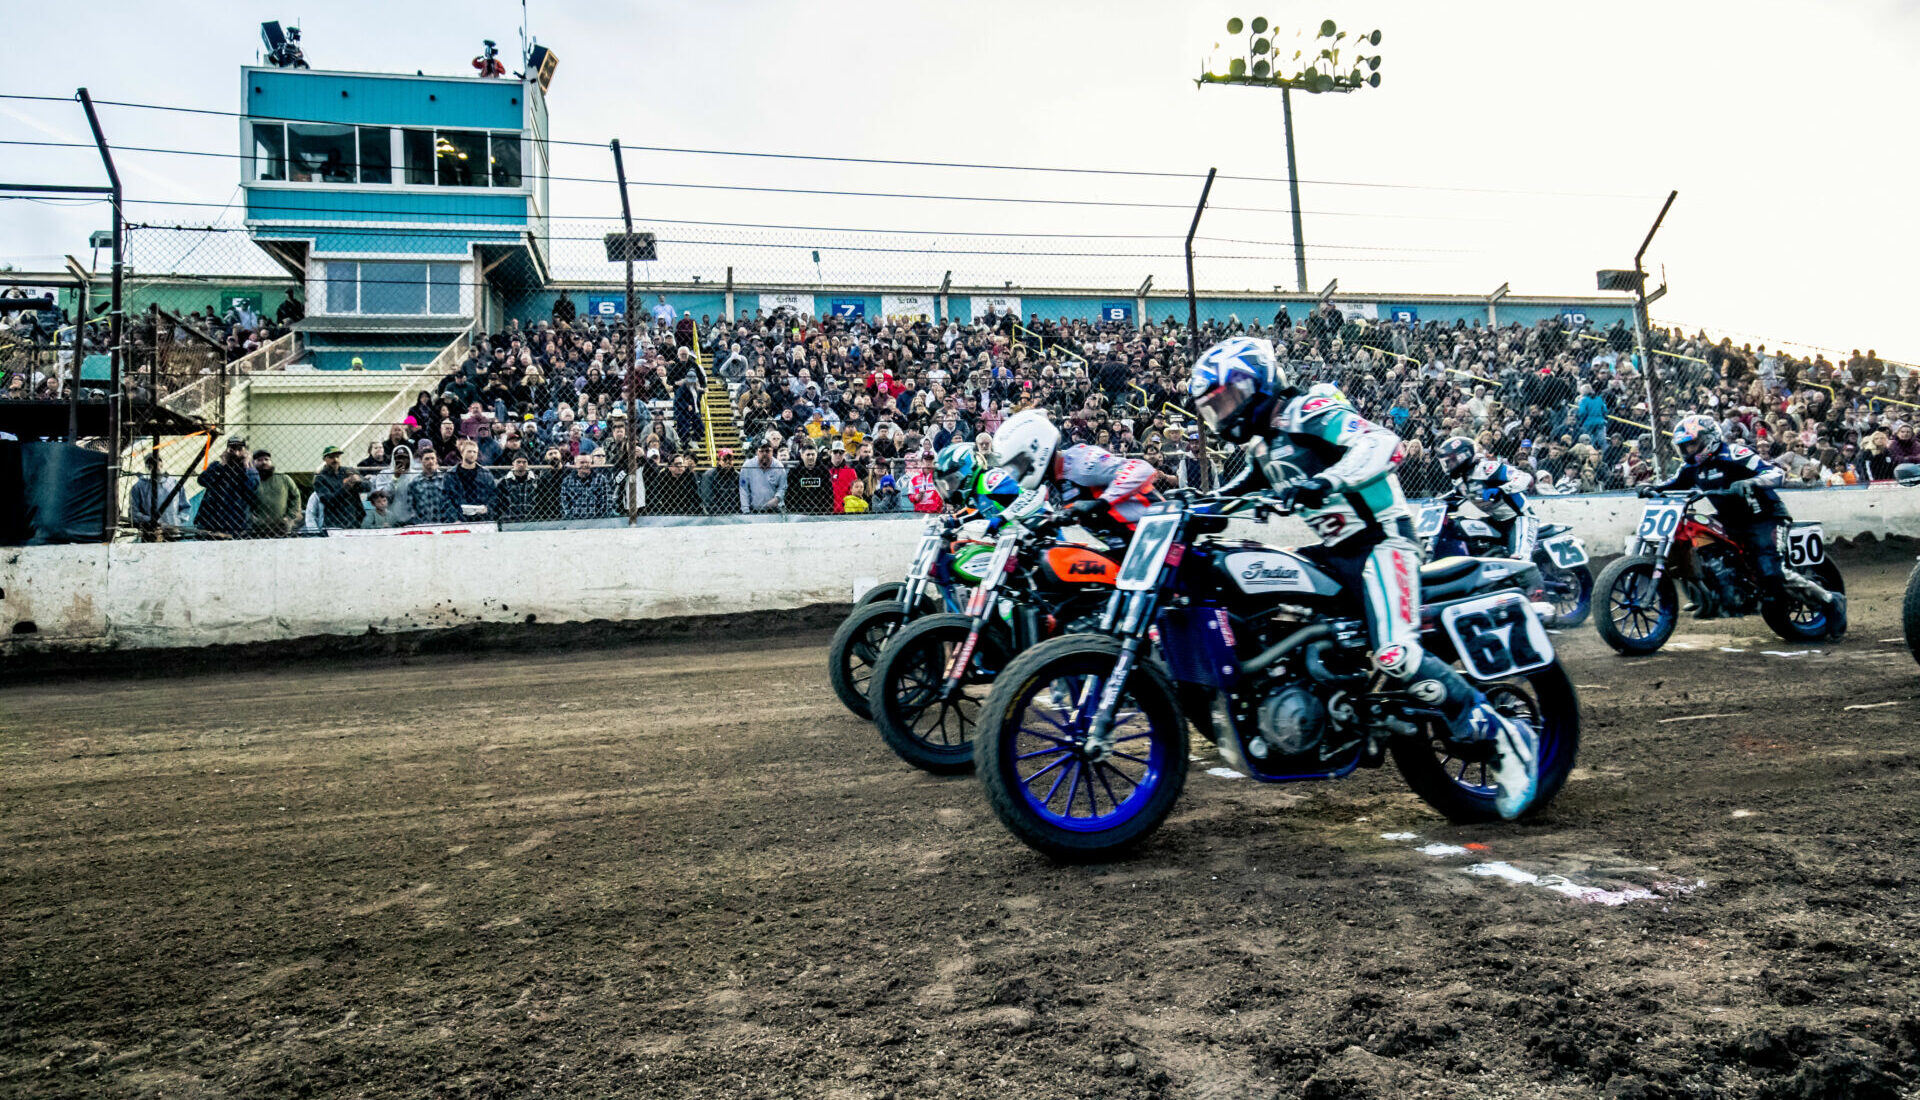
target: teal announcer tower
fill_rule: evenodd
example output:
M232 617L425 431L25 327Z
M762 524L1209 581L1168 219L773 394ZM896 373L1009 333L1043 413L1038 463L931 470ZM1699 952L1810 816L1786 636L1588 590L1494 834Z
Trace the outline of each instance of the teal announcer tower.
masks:
M311 368L345 370L357 356L368 370L420 366L477 324L482 332L501 323L507 293L548 282L547 112L539 79L440 77L248 67L242 69L243 185L251 239L303 284L306 316L297 326Z

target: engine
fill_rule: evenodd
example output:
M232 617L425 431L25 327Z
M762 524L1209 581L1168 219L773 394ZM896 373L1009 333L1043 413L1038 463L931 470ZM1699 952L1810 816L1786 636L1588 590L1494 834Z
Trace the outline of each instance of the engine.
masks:
M1757 590L1735 563L1727 552L1716 547L1698 551L1696 557L1696 584L1703 608L1719 614L1749 614L1758 604Z
M1324 734L1328 720L1327 708L1323 700L1308 686L1288 684L1264 698L1258 706L1256 722L1261 736L1248 748L1257 756L1277 755L1288 756L1304 753L1315 747Z

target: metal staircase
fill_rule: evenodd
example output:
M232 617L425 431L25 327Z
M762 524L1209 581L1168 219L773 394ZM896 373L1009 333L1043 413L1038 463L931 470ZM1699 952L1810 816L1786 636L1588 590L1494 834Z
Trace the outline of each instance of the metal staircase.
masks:
M712 352L702 350L699 356L700 367L707 383L702 402L702 411L706 429L706 443L704 449L704 460L707 467L717 465L717 451L728 448L737 454L741 451L742 441L734 418L731 397L727 384L714 373L715 362Z

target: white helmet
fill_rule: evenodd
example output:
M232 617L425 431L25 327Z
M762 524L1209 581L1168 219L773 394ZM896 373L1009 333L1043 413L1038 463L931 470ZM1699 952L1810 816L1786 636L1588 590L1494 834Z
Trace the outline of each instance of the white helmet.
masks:
M1017 414L1004 421L993 437L989 461L992 467L1004 469L1026 490L1038 489L1046 476L1062 435L1043 410L1031 409Z

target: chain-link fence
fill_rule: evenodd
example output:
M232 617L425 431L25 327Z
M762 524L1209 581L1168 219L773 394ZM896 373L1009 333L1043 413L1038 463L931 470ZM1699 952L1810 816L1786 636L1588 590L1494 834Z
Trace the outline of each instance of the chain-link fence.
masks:
M1410 497L1446 488L1432 449L1455 434L1532 475L1540 494L1621 491L1652 480L1667 426L1683 412L1709 412L1808 486L1878 481L1913 455L1920 372L1901 364L1654 329L1650 380L1623 302L1200 291L1192 328L1186 300L1151 288L1181 257L1177 242L1034 234L961 238L676 224L633 253L633 289L608 237L620 225L551 218L506 228L457 205L413 213L466 221L418 229L389 223L363 232L320 221L316 198L277 190L272 226L134 224L128 231L119 506L128 521L231 536L431 523L658 523L727 516L880 515L937 508L927 461L946 442L978 440L1022 408L1047 409L1069 438L1156 463L1162 487L1213 487L1238 472L1239 456L1203 439L1182 404L1191 351L1235 333L1269 338L1300 386L1329 382L1407 442L1399 474ZM105 287L97 281L86 301L71 292L8 342L23 386L58 395L72 363L73 316L89 315L83 377L103 376ZM1283 251L1200 244L1200 269L1230 280L1286 263Z

